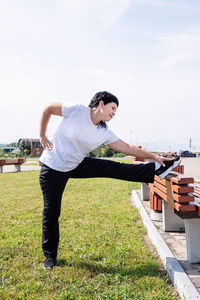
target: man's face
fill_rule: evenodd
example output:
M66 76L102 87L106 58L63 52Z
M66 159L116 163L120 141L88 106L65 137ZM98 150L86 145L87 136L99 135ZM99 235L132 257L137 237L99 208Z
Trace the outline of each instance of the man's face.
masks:
M115 102L112 102L107 104L103 104L101 105L101 109L102 117L103 117L102 121L106 121L107 122L111 120L115 114L117 110L117 106Z

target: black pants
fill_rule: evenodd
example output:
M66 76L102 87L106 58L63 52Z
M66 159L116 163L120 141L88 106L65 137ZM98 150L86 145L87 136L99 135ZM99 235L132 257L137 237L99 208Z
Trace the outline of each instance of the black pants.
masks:
M90 158L86 157L74 170L67 172L62 172L54 170L42 164L39 178L40 184L42 190L44 203L43 214L42 239L42 246L45 257L57 257L57 252L59 240L59 224L58 220L60 215L61 204L61 200L64 189L69 178L81 178L102 177L106 177L130 181L141 182L154 182L155 165L154 163L142 164L137 165L121 163L103 159Z

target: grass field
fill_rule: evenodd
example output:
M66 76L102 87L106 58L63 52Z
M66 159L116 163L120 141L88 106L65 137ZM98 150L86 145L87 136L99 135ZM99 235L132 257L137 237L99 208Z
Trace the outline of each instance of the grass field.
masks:
M178 299L169 283L165 272L158 261L157 255L150 253L144 241L145 230L140 220L138 212L130 205L130 193L133 188L138 188L139 184L129 183L125 181L101 178L91 179L71 179L68 184L63 197L62 212L60 219L60 241L58 261L58 265L52 270L47 271L43 269L43 257L41 245L42 198L38 181L38 171L31 172L11 173L0 174L0 184L1 188L0 199L0 218L1 222L0 239L0 299L138 299Z

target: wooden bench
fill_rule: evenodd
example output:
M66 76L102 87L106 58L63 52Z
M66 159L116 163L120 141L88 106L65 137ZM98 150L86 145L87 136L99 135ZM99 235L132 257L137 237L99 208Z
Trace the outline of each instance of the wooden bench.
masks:
M7 158L9 159L5 158L7 159L0 159L0 173L3 173L3 167L7 165L14 165L15 169L16 173L17 172L21 171L21 165L25 162L25 158Z
M179 172L184 172L184 167L179 165L178 172L171 172L166 178L162 180L156 175L155 178L154 183L151 184L141 183L142 200L150 200L150 209L154 211L162 212L163 227L164 231L186 232L187 256L190 263L200 263L200 184L194 183L194 178L186 176L180 173ZM141 163L139 162L133 161L133 163Z

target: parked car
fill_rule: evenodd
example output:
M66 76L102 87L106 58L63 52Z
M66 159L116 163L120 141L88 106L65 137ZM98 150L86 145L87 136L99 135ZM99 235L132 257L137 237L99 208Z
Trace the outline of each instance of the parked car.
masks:
M200 157L200 153L198 153L197 152L196 157Z
M182 151L180 154L181 157L196 157L196 154L191 152L192 151Z

